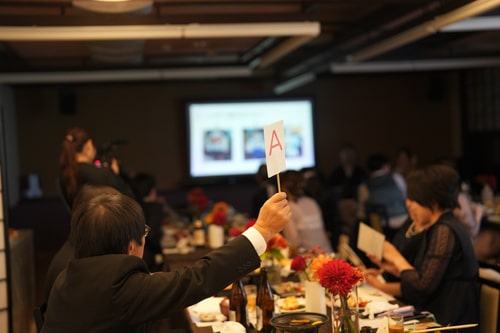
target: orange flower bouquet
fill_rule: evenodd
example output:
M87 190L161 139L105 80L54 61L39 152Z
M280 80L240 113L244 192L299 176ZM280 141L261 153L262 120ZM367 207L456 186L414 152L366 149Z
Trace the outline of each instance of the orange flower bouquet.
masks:
M230 206L225 202L220 201L222 202L216 202L212 208L212 209L205 218L205 222L208 224L213 224L225 227L228 225L229 218L228 217L230 210Z
M318 272L324 265L332 260L332 258L326 254L327 253L318 246L303 255L294 257L291 262L291 269L299 274L302 280L314 281L319 282Z

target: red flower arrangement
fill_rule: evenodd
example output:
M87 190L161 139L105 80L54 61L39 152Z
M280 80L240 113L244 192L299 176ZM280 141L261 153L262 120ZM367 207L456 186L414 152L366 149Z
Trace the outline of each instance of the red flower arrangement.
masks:
M205 220L207 224L213 224L221 226L225 226L228 222L229 205L227 203L223 202L218 202L214 204L214 205L211 212L205 217Z
M294 257L291 263L290 268L295 271L301 273L307 280L312 281L319 281L318 272L324 265L332 260L331 256L326 255L326 251L323 250L318 246L303 255Z
M318 270L317 274L319 278L319 283L330 292L332 308L332 325L335 332L343 333L344 332L356 332L355 323L353 319L352 314L349 310L348 301L349 294L355 286L363 280L363 274L359 269L340 259L333 259L326 263ZM340 303L339 311L334 311L334 296L339 295ZM354 292L356 308L358 305L357 296Z
M200 212L206 209L208 205L209 201L203 189L199 187L198 187L189 191L187 195L187 199L188 203L190 206L195 208Z
M475 177L475 179L476 181L483 185L488 184L492 189L496 189L497 182L496 180L496 176L491 174L480 174Z
M342 297L347 297L352 288L363 280L363 274L359 269L340 259L333 259L323 265L317 272L320 284L328 290L333 295L338 295Z
M276 233L267 243L267 249L261 257L263 259L274 259L281 260L285 257L281 251L288 248L288 242L286 238L279 233Z
M255 224L256 221L257 220L252 218L252 219L247 220L247 221L244 226L234 226L230 228L228 232L228 236L234 238L240 235L246 230Z

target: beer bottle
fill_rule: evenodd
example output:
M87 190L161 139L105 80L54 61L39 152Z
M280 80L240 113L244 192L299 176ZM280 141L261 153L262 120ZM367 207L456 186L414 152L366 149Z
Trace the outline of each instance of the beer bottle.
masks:
M271 287L269 281L267 277L267 268L262 267L260 272L256 302L257 320L256 328L258 332L265 333L269 333L273 331L273 327L271 324L271 319L273 316L275 307L274 303L274 299Z
M202 220L198 219L196 220L195 220L193 224L194 228L192 236L192 243L197 247L204 247L205 245L206 234L204 229Z
M229 320L239 322L248 330L249 326L247 311L247 299L245 290L241 279L240 279L233 282L231 291L229 307Z

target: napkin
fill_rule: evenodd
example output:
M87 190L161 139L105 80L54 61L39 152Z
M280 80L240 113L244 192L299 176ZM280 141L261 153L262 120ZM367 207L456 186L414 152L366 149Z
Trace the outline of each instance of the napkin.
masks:
M220 311L220 303L224 297L209 297L187 308L190 316L194 324L199 327L208 326L213 326L214 323L218 322L222 322L227 319ZM203 321L199 318L205 314L213 314L214 321Z
M387 302L381 301L372 301L366 304L363 314L364 315L368 315L372 317L376 314L384 312L390 310L395 309L399 307L397 304L392 304Z
M219 331L221 333L246 333L246 329L245 328L241 323L232 321L227 321L223 323L222 324ZM218 332L215 327L212 327L212 328L214 332Z

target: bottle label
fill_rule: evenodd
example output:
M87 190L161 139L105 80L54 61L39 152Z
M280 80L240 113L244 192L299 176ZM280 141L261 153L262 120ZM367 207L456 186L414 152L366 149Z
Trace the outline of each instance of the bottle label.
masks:
M205 245L205 234L204 230L194 230L193 235L193 242L195 246L201 246Z
M263 326L263 312L261 307L259 306L256 307L256 312L257 316L256 324L255 328L259 331L262 330Z
M230 310L229 313L229 321L236 321L236 311L232 310Z

